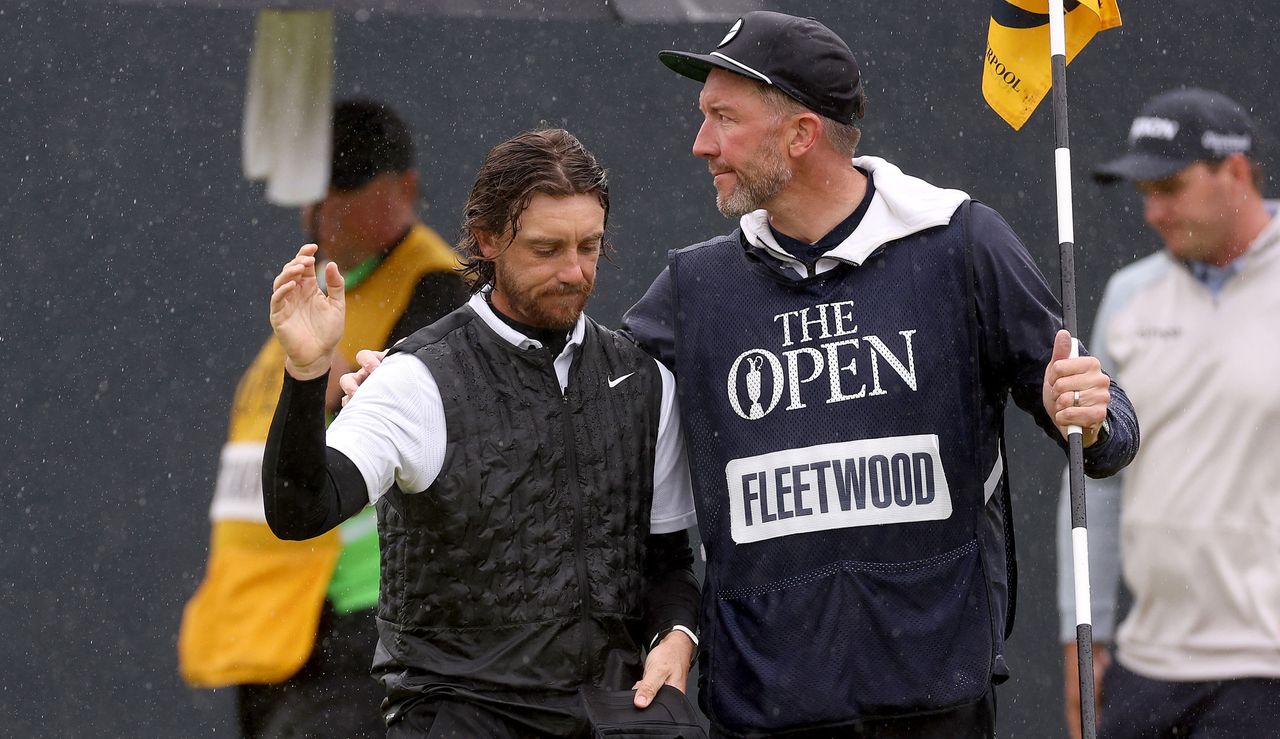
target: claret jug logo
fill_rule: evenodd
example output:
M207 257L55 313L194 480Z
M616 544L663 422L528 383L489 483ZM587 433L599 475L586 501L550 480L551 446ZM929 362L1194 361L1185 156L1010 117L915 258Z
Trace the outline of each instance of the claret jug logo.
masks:
M948 519L953 507L937 434L925 433L890 437L853 439L797 448L783 449L728 461L725 471L731 518L731 537L740 544L830 529ZM777 414L898 394L912 394L920 391L916 360L916 328L870 333L861 330L851 301L838 301L773 315L773 330L760 333L772 343L742 351L730 365L727 377L728 403L736 415L750 423Z
M853 301L839 301L774 315L773 320L777 342L770 348L751 348L739 354L728 369L727 395L730 406L739 417L752 421L759 420L778 410L795 411L814 403L829 404L885 395L894 392L913 392L918 390L914 343L915 329L907 329L883 336L861 333L853 315Z

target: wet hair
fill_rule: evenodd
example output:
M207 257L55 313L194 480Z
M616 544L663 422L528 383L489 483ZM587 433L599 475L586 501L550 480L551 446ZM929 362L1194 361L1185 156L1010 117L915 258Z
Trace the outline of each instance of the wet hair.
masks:
M330 186L341 191L350 191L360 188L379 175L386 173L402 173L412 169L414 162L414 144L407 125L391 108L380 102L367 99L350 99L336 103L333 113L333 141Z
M819 113L822 119L824 136L836 151L847 157L852 158L860 141L861 133L860 129L852 124L841 123ZM794 114L807 111L814 112L774 86L757 83L755 86L758 93L779 120ZM857 105L857 114L860 118L865 108L865 97L860 96Z
M463 272L474 293L495 279L494 263L482 255L477 232L492 234L510 243L518 233L520 217L533 197L538 194L560 197L576 195L595 195L604 211L606 226L610 207L607 174L590 151L572 134L562 129L546 128L522 133L493 147L488 153L478 173L464 209L461 237L457 246L463 262ZM601 249L607 255L609 247L607 240Z

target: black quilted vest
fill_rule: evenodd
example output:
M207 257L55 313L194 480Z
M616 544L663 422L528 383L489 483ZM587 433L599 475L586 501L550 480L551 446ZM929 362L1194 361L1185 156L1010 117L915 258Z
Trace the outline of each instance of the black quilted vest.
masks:
M377 672L381 673L392 701L451 687L469 690L570 691L587 684L613 688L628 688L640 673L639 625L642 613L642 567L650 514L655 450L661 403L661 378L653 361L633 344L588 319L584 341L575 357L567 390L562 396L549 351L511 346L465 306L395 347L395 351L412 353L427 366L440 389L446 418L447 450L440 475L426 491L409 495L393 487L377 504L382 556Z

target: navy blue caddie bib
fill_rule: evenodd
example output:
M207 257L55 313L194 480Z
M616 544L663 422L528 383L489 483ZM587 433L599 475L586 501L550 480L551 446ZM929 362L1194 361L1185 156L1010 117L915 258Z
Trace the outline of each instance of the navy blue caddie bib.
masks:
M843 265L820 275L789 281L746 252L739 233L671 253L676 315L676 365L700 527L709 562L703 602L703 706L716 724L733 730L764 732L935 710L977 701L989 687L997 637L981 541L987 483L1000 429L980 429L981 378L970 247L961 208L951 223L889 243L859 266Z

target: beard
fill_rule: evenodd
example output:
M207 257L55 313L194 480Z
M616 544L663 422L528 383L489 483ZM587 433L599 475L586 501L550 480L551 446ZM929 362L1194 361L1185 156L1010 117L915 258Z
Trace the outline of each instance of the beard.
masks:
M495 265L495 289L505 297L515 315L510 318L537 328L569 331L575 326L594 287L594 280L577 285L536 285L523 283L518 276L503 269L503 264L499 260Z
M749 167L735 168L736 184L732 191L725 195L717 194L717 208L726 218L735 219L761 208L785 189L792 179L793 173L771 139L763 143L759 148Z

